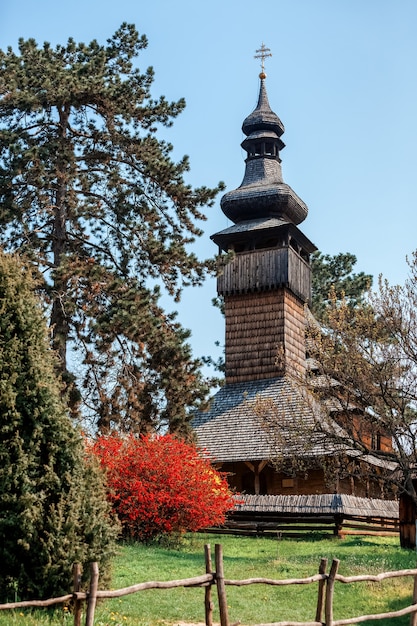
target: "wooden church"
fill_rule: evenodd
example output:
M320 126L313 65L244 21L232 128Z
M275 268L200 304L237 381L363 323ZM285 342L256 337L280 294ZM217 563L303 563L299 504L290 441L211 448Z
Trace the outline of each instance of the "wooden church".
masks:
M367 481L327 474L322 459L335 453L320 434L306 435L314 422L311 405L294 381L305 373L308 366L306 350L306 328L311 289L311 271L310 256L317 248L298 227L307 217L307 206L283 179L280 154L285 145L282 140L284 125L271 109L267 95L263 62L269 51L263 46L258 52L262 62L258 103L254 111L244 120L242 128L245 138L241 145L247 154L243 181L238 188L225 194L221 201L222 211L231 222L231 226L213 235L212 239L222 253L234 252L218 279L217 290L224 301L225 323L225 384L212 398L207 410L196 414L193 423L198 443L221 471L227 472L231 487L244 496L238 508L253 515L262 511L277 515L325 515L398 519L398 504L385 499ZM259 403L277 408L283 426L278 439L257 409ZM300 460L290 471L280 471L274 461L277 455ZM309 463L309 471L305 470L303 460L306 454L317 462Z

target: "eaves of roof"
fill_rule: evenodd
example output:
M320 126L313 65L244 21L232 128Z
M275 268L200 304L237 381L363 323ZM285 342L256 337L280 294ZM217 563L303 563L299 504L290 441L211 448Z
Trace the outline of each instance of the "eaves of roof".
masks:
M311 495L240 495L234 510L235 512L301 515L334 515L375 518L398 519L399 515L399 505L397 500L385 500L373 498L364 498L346 494L313 494Z

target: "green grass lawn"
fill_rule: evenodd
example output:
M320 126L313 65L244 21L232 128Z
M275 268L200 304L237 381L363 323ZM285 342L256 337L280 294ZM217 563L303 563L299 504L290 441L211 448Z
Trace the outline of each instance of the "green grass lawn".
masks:
M330 563L333 558L341 559L339 573L348 576L364 573L375 574L387 571L417 567L415 552L400 549L398 539L375 537L348 537L342 540L315 538L296 540L271 538L237 537L198 534L187 536L179 549L133 544L122 544L114 564L112 588L116 589L151 580L170 580L197 576L205 573L204 544L211 543L213 554L215 542L223 545L225 577L231 579L262 577L278 579L307 577L317 573L321 556L328 558ZM116 600L103 600L96 611L96 626L125 625L153 626L163 622L173 624L180 622L204 621L204 590L200 588L170 590L148 590ZM317 584L280 587L254 585L242 587L226 587L231 624L238 621L244 625L289 620L314 621L317 597ZM401 578L379 583L336 584L335 597L335 619L360 615L397 610L410 603L413 585L412 578ZM53 612L43 611L27 612L17 611L0 613L0 626L19 625L35 626L73 624L73 617L61 608ZM402 626L409 625L409 616L395 620L379 621L374 624ZM216 606L214 620L219 619ZM213 587L213 594L216 605L216 591Z

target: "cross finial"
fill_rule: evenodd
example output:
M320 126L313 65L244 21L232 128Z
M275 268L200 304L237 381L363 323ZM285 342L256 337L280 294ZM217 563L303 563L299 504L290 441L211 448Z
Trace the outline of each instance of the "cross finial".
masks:
M272 57L272 54L269 48L267 48L262 42L261 48L257 50L256 51L256 55L255 53L254 58L259 59L261 59L261 69L260 78L262 79L266 78L265 67L265 59L268 57Z

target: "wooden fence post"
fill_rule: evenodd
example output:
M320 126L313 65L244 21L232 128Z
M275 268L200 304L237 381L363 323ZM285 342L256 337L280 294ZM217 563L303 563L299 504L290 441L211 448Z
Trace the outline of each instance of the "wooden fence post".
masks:
M94 626L94 618L95 608L97 600L97 591L98 587L99 571L97 562L90 563L90 584L87 602L86 619L85 626Z
M211 591L212 583L210 582L205 588L205 622L206 626L212 626L213 622L213 604L212 600ZM211 549L210 544L205 544L204 548L205 552L205 558L206 574L212 574Z
M328 576L326 588L325 601L325 626L333 626L333 600L335 579L338 569L340 561L337 559L333 559L331 567L330 572Z
M80 563L74 563L73 568L73 590L74 594L80 591L81 587L81 567ZM82 601L75 598L74 603L74 626L81 626L82 608Z
M322 622L322 616L324 601L324 596L326 583L326 579L321 579L318 584L318 597L317 604L316 615L315 622ZM326 574L327 562L328 562L326 558L322 558L320 562L319 569L319 574ZM412 626L417 626L416 624Z
M414 582L413 591L412 604L417 604L417 576L414 576ZM410 615L410 626L417 626L417 612L415 612Z
M215 544L215 557L216 579L217 590L219 605L220 618L220 622L221 626L229 626L229 622L227 602L224 579L223 557L222 548L221 544Z

